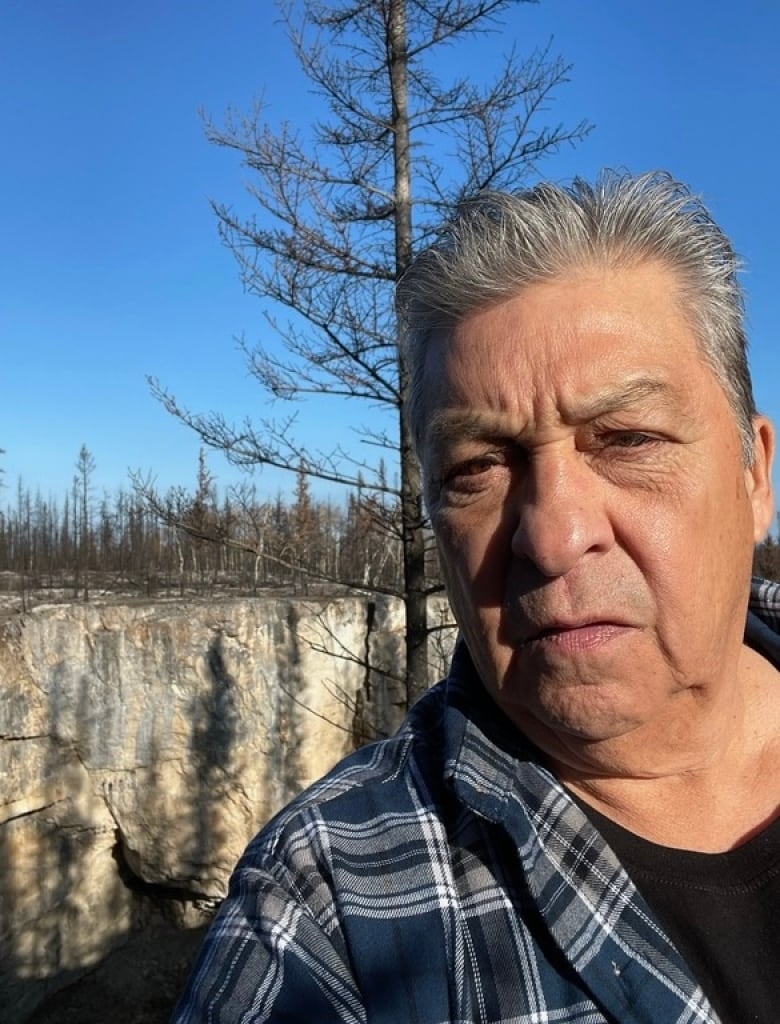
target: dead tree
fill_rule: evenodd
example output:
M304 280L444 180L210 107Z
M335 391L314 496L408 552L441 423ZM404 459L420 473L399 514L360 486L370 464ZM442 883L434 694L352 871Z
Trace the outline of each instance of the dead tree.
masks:
M219 413L193 413L154 378L152 392L177 417L236 465L280 467L295 474L303 464L309 477L394 500L399 509L406 629L405 682L409 703L427 686L426 537L420 477L404 400L409 387L408 369L398 346L392 287L411 262L416 247L431 238L436 224L465 196L486 188L517 187L534 174L543 158L585 137L590 125L545 124L553 92L568 79L571 67L544 47L521 57L514 49L496 59L492 79L477 81L467 45L477 35L493 32L497 49L516 32L524 0L289 0L279 5L299 64L320 102L323 117L305 128L268 123L261 105L246 117L229 111L221 125L206 119L209 140L236 153L251 175L248 187L254 211L246 214L218 201L213 204L222 240L235 255L246 290L262 299L269 328L283 337L286 355L264 344L243 344L250 371L267 394L291 402L314 394L370 408L376 423L356 429L377 460L340 449L320 451L315 440L296 437L293 417L233 424ZM445 81L436 74L443 50L461 51L468 74ZM398 466L398 482L391 484L378 472L380 457Z

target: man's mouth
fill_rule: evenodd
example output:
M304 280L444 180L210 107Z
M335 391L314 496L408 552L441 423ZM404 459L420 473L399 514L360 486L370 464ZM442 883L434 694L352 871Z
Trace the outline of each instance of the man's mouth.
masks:
M574 653L596 649L633 629L628 624L611 619L597 618L589 618L572 622L552 622L533 629L521 643L521 647L555 650Z

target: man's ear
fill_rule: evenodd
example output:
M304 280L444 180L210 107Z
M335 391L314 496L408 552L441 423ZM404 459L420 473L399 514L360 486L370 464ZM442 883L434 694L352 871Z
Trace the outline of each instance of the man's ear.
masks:
M772 470L775 448L775 430L771 421L766 416L757 416L753 418L754 440L754 451L753 464L746 469L746 481L753 511L754 529L754 542L759 543L765 538L772 523L775 509L772 482Z

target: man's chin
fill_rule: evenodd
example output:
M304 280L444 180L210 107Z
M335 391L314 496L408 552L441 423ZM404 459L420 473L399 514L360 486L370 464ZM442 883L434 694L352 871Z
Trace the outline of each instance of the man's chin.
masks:
M500 709L541 749L553 754L552 747L587 744L596 744L617 740L641 727L650 716L650 709L637 707L635 688L628 692L625 683L571 680L564 683L557 677L550 679L543 677L532 686L506 678L502 685L488 689Z

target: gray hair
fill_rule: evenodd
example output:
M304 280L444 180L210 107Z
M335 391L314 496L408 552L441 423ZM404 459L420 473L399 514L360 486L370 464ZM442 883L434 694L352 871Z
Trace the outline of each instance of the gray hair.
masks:
M743 292L736 275L741 265L731 244L700 199L664 171L635 176L605 170L593 185L577 178L568 188L546 182L517 193L487 192L464 202L433 244L419 254L399 283L397 296L402 338L410 376L409 414L418 445L421 437L423 408L422 383L427 339L435 330L451 331L469 312L511 295L527 284L559 277L590 265L625 267L656 260L675 274L702 353L734 409L746 465L753 463L753 421L756 411L748 365Z

